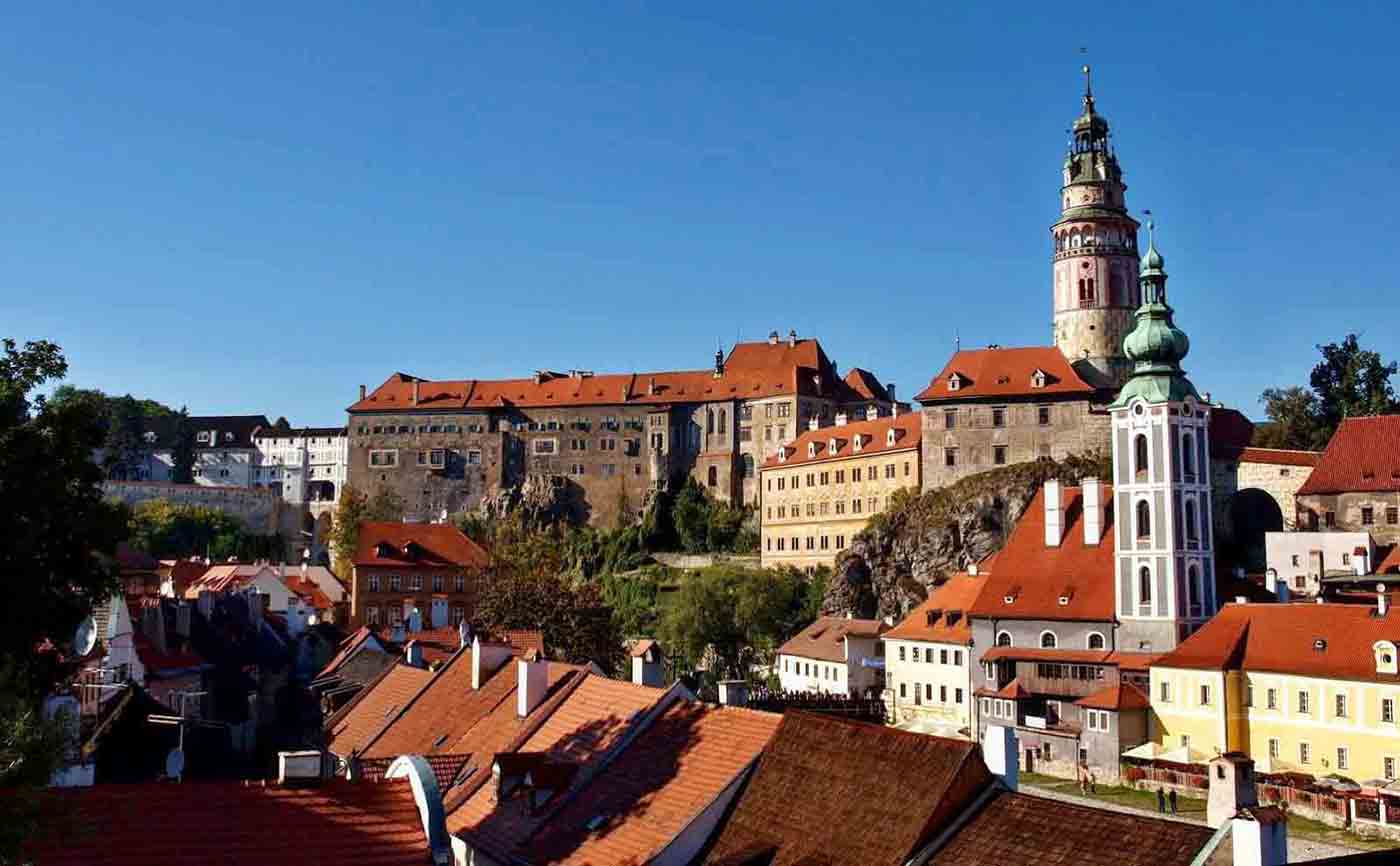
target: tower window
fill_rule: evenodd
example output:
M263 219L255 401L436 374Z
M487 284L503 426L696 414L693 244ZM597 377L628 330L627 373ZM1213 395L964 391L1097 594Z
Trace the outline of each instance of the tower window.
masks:
M1188 542L1195 543L1199 541L1196 505L1194 500L1188 500L1185 504L1185 531Z
M1144 565L1139 572L1139 583L1138 592L1139 604L1143 606L1150 606L1152 601L1152 578L1150 569Z
M1135 481L1147 481L1148 469L1148 442L1145 434L1138 434L1134 440L1134 465Z
M1136 506L1136 537L1139 539L1148 539L1151 535L1151 523L1150 506L1146 500L1140 500Z
M1182 459L1183 473L1186 480L1190 481L1195 480L1195 461L1193 439L1190 433L1184 433L1182 437Z
M1191 615L1199 616L1202 602L1201 597L1201 585L1199 571L1193 564L1188 570L1187 579L1188 599Z

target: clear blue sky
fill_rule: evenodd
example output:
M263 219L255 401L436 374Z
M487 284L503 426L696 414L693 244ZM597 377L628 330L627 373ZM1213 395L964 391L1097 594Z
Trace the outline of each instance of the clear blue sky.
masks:
M1179 320L1194 342L1187 366L1199 388L1256 416L1261 388L1305 381L1318 344L1354 330L1389 357L1399 356L1400 158L1394 43L1400 4L1325 4L1286 12L1271 4L1076 6L806 4L358 4L302 2L192 10L214 4L10 4L0 27L0 335L57 340L69 354L73 384L152 397L200 413L264 412L308 424L341 423L360 382L374 387L396 369L430 377L519 376L539 367L614 370L706 367L717 345L776 329L817 336L842 369L864 365L912 396L945 361L957 331L966 345L1048 343L1050 242L1066 128L1079 109L1081 47L1088 47L1100 108L1112 122L1133 208L1156 212Z

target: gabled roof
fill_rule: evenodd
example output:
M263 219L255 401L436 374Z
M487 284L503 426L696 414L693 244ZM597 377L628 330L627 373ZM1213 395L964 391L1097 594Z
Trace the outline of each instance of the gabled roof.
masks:
M53 822L53 837L25 841L25 855L46 866L88 866L93 863L174 866L204 866L211 863L241 864L372 863L382 866L420 866L431 859L415 796L407 779L373 783L327 780L313 787L282 787L242 782L206 782L126 784L104 784L83 788L50 789L50 795L70 816Z
M1092 395L1096 390L1079 376L1058 348L1051 346L972 349L957 351L944 367L914 399L925 404L999 397L1036 396ZM1038 388L1033 386L1033 377L1038 371L1045 375L1045 385ZM959 388L949 389L949 379L955 375L959 377Z
M1033 695L1019 683L1019 679L1014 678L1000 689L991 694L996 697L1013 700L1029 699Z
M845 642L847 636L862 638L878 638L891 627L879 620L860 619L825 616L819 618L780 647L777 654L816 660L846 663Z
M1242 463L1250 463L1285 466L1314 467L1319 463L1323 452L1247 447L1239 452L1238 461Z
M303 579L299 573L293 572L286 575L283 581L290 591L307 602L317 611L323 611L328 610L334 606L334 602L312 581Z
M192 416L187 419L189 428L196 437L200 434L211 432L215 435L212 441L201 442L196 438L195 447L200 450L224 448L249 449L253 447L252 434L258 427L271 427L266 415L236 415L232 416ZM176 442L178 417L172 416L153 422L152 426L157 435L157 448L172 448Z
M533 861L575 865L648 863L758 757L777 729L782 715L678 700L628 746L615 761L524 845Z
M349 702L324 723L328 751L343 756L361 752L396 716L430 680L432 675L426 670L400 663L388 667L374 680L369 683Z
M1117 711L1147 709L1150 705L1150 699L1139 689L1130 683L1123 683L1118 685L1106 687L1074 702L1076 705L1087 708Z
M856 367L852 367L842 380L853 392L853 396L861 399L882 402L890 402L891 398L887 389L872 372Z
M378 522L366 521L360 524L354 564L358 567L369 566L410 567L447 567L454 566L483 568L489 565L489 556L483 548L455 527L446 524Z
M1345 418L1336 430L1310 476L1298 491L1298 495L1351 492L1377 492L1400 491L1400 415Z
M342 641L335 654L317 675L318 678L328 676L335 673L338 668L368 644L373 648L378 642L376 637L373 644L369 642L374 636L374 632L367 627L363 626Z
M1400 646L1400 615L1391 609L1384 618L1377 616L1374 605L1292 603L1288 604L1227 604L1204 626L1155 663L1154 667L1220 670L1237 669L1346 680L1400 684L1400 676L1377 673L1373 644L1385 640Z
M920 449L922 417L919 413L906 413L899 416L888 416L871 421L856 421L839 426L830 426L802 432L792 443L779 447L784 451L785 460L781 462L776 454L763 462L762 469L782 468L848 458L869 456ZM855 451L854 437L858 435L863 438L860 452ZM888 444L888 434L892 429L895 433L894 444ZM829 446L834 439L838 448L835 454L830 453ZM809 457L809 445L815 446L815 456ZM915 486L918 480L912 476L907 483Z
M972 576L965 574L957 574L935 588L926 601L914 609L906 618L883 635L884 639L914 640L968 645L971 640L971 631L968 619L968 612L984 586L985 576Z
M1021 620L1110 621L1114 620L1114 542L1113 487L1101 484L1103 519L1100 544L1089 547L1084 542L1081 487L1061 487L1065 517L1062 541L1058 547L1045 546L1045 491L1039 490L1012 531L971 611L978 617Z
M902 866L918 848L953 821L993 780L975 743L901 731L890 727L790 711L785 716L706 860L710 864L747 862L739 855L766 853L768 866L795 866L800 863L857 864L864 866Z

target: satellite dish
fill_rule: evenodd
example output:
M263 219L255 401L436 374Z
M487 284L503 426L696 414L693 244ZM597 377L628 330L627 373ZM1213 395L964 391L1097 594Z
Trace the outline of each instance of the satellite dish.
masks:
M185 764L185 757L182 749L177 747L173 749L168 753L165 764L165 772L167 777L178 779L182 777L183 771Z
M73 643L75 656L82 657L93 651L98 638L96 624L94 618L90 615L80 623L75 632Z

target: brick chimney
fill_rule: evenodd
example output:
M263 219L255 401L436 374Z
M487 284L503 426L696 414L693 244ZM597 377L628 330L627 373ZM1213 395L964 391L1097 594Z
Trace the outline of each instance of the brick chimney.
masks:
M896 402L896 387L895 383L886 383L886 390L891 403Z
M416 406L419 402L420 398L420 382L415 379L412 383L412 396L411 400L412 404Z
M797 333L794 329L790 329L788 336L788 347L795 347L797 340Z
M779 336L778 331L774 330L770 332L768 337L768 341L770 345L777 345L779 341Z
M472 690L479 690L489 675L509 659L513 653L509 644L489 643L484 643L478 635L472 642Z
M1082 515L1084 531L1084 542L1086 546L1097 546L1102 540L1103 518L1102 489L1099 479L1092 477L1085 477L1082 482Z
M363 401L366 397L366 385L360 383L359 388L359 400Z
M1045 530L1045 543L1047 547L1058 547L1062 543L1064 524L1064 507L1060 482L1056 480L1048 480L1044 486Z
M526 718L543 700L548 687L548 662L539 656L537 650L530 650L517 663L517 717Z

